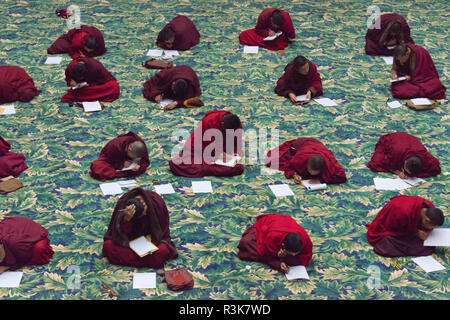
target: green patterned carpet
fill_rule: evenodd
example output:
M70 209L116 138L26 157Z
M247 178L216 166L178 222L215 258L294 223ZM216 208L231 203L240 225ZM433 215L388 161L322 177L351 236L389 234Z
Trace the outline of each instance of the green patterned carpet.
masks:
M17 115L0 118L0 134L13 143L12 151L25 153L29 168L19 178L27 187L0 198L0 219L15 215L31 218L48 228L55 255L50 265L23 269L25 274L19 289L0 289L0 299L117 299L100 290L102 284L109 286L124 299L449 299L448 271L426 273L409 259L397 260L375 256L365 237L365 226L390 198L398 194L418 195L428 198L447 212L450 203L448 177L444 175L428 179L426 184L400 192L374 191L372 178L376 175L365 167L380 135L402 129L418 137L440 161L444 173L449 171L449 129L448 100L433 110L419 113L406 108L390 109L385 103L391 99L388 80L390 68L382 59L366 56L363 51L368 5L378 5L382 12L396 12L406 17L415 41L430 51L444 85L449 86L449 7L447 1L362 1L358 0L320 1L181 0L151 1L79 1L82 23L95 26L103 31L108 52L98 59L116 76L121 88L121 97L101 112L88 114L58 102L65 92L64 69L70 60L66 54L61 65L54 66L44 65L47 47L66 30L65 21L54 14L55 9L68 7L69 1L1 1L2 23L0 61L2 65L22 66L34 79L42 94L30 103L16 103ZM89 167L107 141L130 130L143 137L150 151L151 166L144 175L136 179L140 187L152 189L152 179L173 184L178 194L163 196L170 211L172 237L179 251L179 258L168 262L166 268L188 268L195 278L195 289L182 293L168 291L165 284L158 283L156 290L132 290L132 274L139 270L110 265L101 255L102 239L118 197L103 196L97 182L88 175ZM191 179L174 177L169 171L167 160L174 145L170 137L174 128L192 129L206 112L215 109L227 109L239 115L245 129L278 128L282 141L303 136L316 137L326 144L347 171L348 183L310 194L281 175L261 176L260 165L248 166L242 176L231 178L211 178L214 190L212 194L187 197ZM157 33L175 14L185 14L194 21L202 36L200 44L174 60L176 65L186 64L194 68L199 76L206 106L198 109L176 110L166 113L156 109L142 95L142 84L156 72L141 67L148 49L153 48ZM261 214L274 212L292 215L309 233L314 245L314 255L308 270L311 282L288 282L283 274L271 270L266 265L241 261L237 257L237 245L243 231ZM316 64L322 77L325 96L336 100L340 106L324 108L315 102L305 107L294 106L272 92L286 64L299 54L307 56ZM269 6L281 8L291 13L297 36L284 55L263 50L256 55L244 55L238 41L239 31L253 27L261 10ZM267 185L275 182L289 183L295 193L295 197L275 198ZM370 267L379 266L381 273L381 288L369 289ZM80 267L81 283L80 289L68 289L67 284L72 280L71 265ZM441 248L434 257L449 269L450 265L450 250ZM448 215L444 226L450 227ZM244 267L252 264L251 273Z

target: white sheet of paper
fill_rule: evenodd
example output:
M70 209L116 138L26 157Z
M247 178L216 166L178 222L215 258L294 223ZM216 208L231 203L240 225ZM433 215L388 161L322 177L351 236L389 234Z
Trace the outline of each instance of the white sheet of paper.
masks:
M446 247L450 247L450 228L435 228L429 235L425 241L424 242L424 246L433 246Z
M309 276L306 270L305 266L291 266L289 267L289 271L290 272L286 273L286 278L289 280L304 279L309 280Z
M134 180L126 180L124 181L120 181L116 183L121 187L131 187L136 186L136 181Z
M269 36L263 39L265 41L269 41L273 40L282 34L282 32L279 32L273 35L274 36Z
M259 47L257 46L244 46L243 52L246 53L250 53L254 54L258 53Z
M290 196L294 196L294 194L291 188L286 184L281 184L279 185L271 185L269 186L271 190L274 194L277 197Z
M158 249L158 248L148 241L147 242L146 238L143 236L131 241L130 241L129 245L139 256L143 256L148 253L150 253Z
M301 102L305 101L309 101L310 100L306 98L306 94L302 95L300 95L296 97L296 101Z
M393 45L395 46L387 46L386 45L387 49L391 50L395 48L397 46Z
M411 99L412 102L416 105L431 105L431 103L429 99L427 98L414 98L416 99Z
M390 79L390 81L391 83L396 82L402 81L406 80L406 77L399 77L395 79Z
M175 100L167 99L162 99L160 103L159 103L161 107L164 107L173 102Z
M156 288L156 273L135 273L133 276L133 289L151 289Z
M376 191L377 190L401 190L406 189L411 187L411 185L410 185L399 178L395 179L385 178L373 178Z
M23 274L23 272L9 272L7 271L0 275L0 288L18 288L20 284Z
M240 157L238 156L233 156L228 162L224 162L220 159L217 159L214 163L217 165L225 166L230 167L234 167L240 159Z
M382 57L386 64L391 65L393 64L393 58L394 60L393 56L384 56Z
M161 185L154 185L155 190L159 195L168 194L173 194L176 192L171 184L163 184Z
M312 184L309 182L312 180L302 180L303 185L310 191L321 190L328 188L326 183Z
M140 160L134 160L128 167L124 168L123 168L119 171L128 171L134 168Z
M332 100L328 98L318 98L313 100L315 100L315 101L323 106L337 106L337 104Z
M56 56L52 57L47 57L46 62L45 60L45 64L54 64L56 65L61 63L62 61L62 57Z
M397 108L402 107L402 104L398 101L392 101L387 103L390 108Z
M87 112L102 111L101 106L99 101L95 101L93 102L85 102L81 103L83 104L84 111Z
M212 188L211 181L192 181L192 188L194 193L209 193L213 192Z
M420 178L415 177L413 178L409 177L411 178L403 179L402 180L411 185L416 185L424 182L426 181Z
M5 115L14 114L16 113L14 105L2 105L4 106L0 106L0 115Z
M180 55L178 51L176 50L165 50L163 51L164 55L169 56L176 56Z
M72 88L74 90L81 88L88 85L87 82L81 82L83 83L79 83L75 86L70 88Z
M437 261L430 255L431 256L427 256L412 258L413 263L414 262L425 271L427 272L427 273L436 271L445 270L446 268L441 264Z
M147 56L158 57L162 56L163 52L163 50L155 49L149 49L149 50L146 55L147 55Z
M123 192L119 184L117 183L103 183L105 184L100 184L100 187L104 195L115 195L120 194Z

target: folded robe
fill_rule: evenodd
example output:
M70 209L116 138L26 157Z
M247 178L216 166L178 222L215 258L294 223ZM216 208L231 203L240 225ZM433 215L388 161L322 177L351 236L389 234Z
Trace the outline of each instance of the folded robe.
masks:
M292 178L295 172L303 178L301 179L311 179L318 178L328 184L337 184L346 182L345 170L338 162L331 151L324 146L321 142L313 138L299 138L297 139L287 141L278 147L268 152L266 159L266 165L269 167L280 170L285 171L286 178ZM326 163L319 176L311 176L307 170L307 160L313 155L321 155Z
M427 50L419 46L412 44L406 44L413 51L408 61L402 67L396 58L394 58L393 67L396 71L399 78L408 74L412 80L395 82L391 84L391 90L394 98L401 99L408 99L425 97L431 99L444 99L446 88L440 81L438 72L432 59Z
M419 140L419 139L405 132L394 132L381 136L375 147L375 151L371 159L367 164L368 168L375 172L393 172L397 170L402 170L404 166L404 162L410 157L415 156L421 159L422 163L422 167L421 171L417 176L421 178L439 175L441 171L439 160L430 154L425 147Z
M286 48L288 44L288 39L295 39L295 30L291 19L289 13L280 9L274 8L268 8L263 10L259 16L255 28L243 31L239 36L239 40L242 45L257 46L274 51L282 50ZM280 11L283 15L285 20L283 26L276 30L275 31L271 23L271 19L272 13L276 10ZM265 41L263 39L269 36L268 31L269 29L273 30L275 33L282 32L282 34L273 40Z
M102 181L118 178L137 176L143 174L150 164L147 148L145 146L145 153L139 162L140 168L136 171L131 170L123 171L115 171L122 169L125 161L133 161L127 157L127 149L130 144L136 141L140 141L145 144L145 143L138 135L133 132L128 132L127 134L123 134L108 142L105 147L101 150L100 157L91 163L90 170L91 168L90 175L96 179Z
M25 163L25 156L22 154L10 152L10 142L7 141L0 136L0 178L11 176L17 177L24 171L29 167Z
M299 74L297 70L295 70L294 65L294 61L292 61L285 67L283 75L279 79L276 86L275 91L276 94L289 98L289 93L294 93L296 96L306 94L308 90L311 90L312 96L313 97L319 96L323 95L322 82L319 73L317 72L317 68L315 64L308 60L309 68L309 72L306 76Z
M160 40L160 35L158 35L157 41L157 45L164 49L177 50L181 51L185 51L190 49L198 44L200 40L200 35L197 29L194 24L190 19L182 15L178 15L168 23L163 29L171 28L175 35L174 43L171 48L164 47L164 43Z
M31 101L34 97L39 95L41 91L36 89L33 79L29 76L25 70L19 67L15 66L0 66L0 104L18 101L23 102L27 102Z

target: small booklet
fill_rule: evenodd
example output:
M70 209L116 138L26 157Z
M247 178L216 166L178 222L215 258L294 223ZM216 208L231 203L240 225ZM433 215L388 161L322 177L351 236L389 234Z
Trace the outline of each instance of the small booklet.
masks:
M305 94L303 95L296 96L296 101L299 102L308 102L311 100L306 98L306 94Z
M318 103L323 106L338 106L338 104L337 104L332 100L328 98L315 98L314 100Z
M130 241L129 245L132 250L138 255L142 258L143 257L156 251L160 249L151 242L146 239L145 236L142 236L138 238L131 241Z
M395 48L397 46L394 45L392 46L387 46L386 45L387 49L391 50Z
M214 164L215 163L217 165L225 166L229 167L233 167L237 164L240 159L240 157L238 156L233 156L229 161L225 162L222 161L224 160L219 159L215 160Z
M398 101L394 100L396 101L387 102L387 105L391 108L398 108L402 107L402 104Z
M274 36L269 36L263 39L265 41L270 41L275 39L283 33L281 32L279 32L273 35Z
M80 82L82 83L78 83L76 86L72 87L70 87L74 90L81 88L88 85L88 83L86 82Z
M302 180L302 183L305 188L310 191L322 190L327 188L327 184L325 183L321 183L313 184L315 183L310 183L311 180Z
M14 113L16 113L14 105L2 105L4 106L0 106L0 115L16 114Z
M259 47L257 46L244 46L243 52L246 53L250 53L254 54L258 53Z
M402 81L406 80L406 77L399 77L395 79L390 79L390 81L391 83L396 82Z
M45 60L45 64L60 64L62 61L62 57L58 56L50 56L52 57L47 57L46 62Z
M140 160L134 160L128 167L124 168L123 168L119 171L127 171L131 170L137 165Z
M162 109L168 105L169 104L173 102L174 100L166 98L164 99L162 99L159 104L161 106L161 110Z
M411 178L403 179L401 179L405 182L411 185L417 185L425 182L426 181L420 178L415 177L413 178L409 177Z
M99 101L95 101L93 102L83 102L82 104L85 112L91 112L100 111L102 110L101 105Z
M411 103L412 102L416 105L431 105L431 103L429 99L425 98L414 98L416 99L411 99Z

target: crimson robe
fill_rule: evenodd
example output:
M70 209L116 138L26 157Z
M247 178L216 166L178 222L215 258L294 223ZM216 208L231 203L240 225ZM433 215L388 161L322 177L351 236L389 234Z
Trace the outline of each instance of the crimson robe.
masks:
M7 141L0 136L0 178L11 176L18 177L21 172L25 171L28 167L25 163L25 157L23 154L15 153L9 151L11 146L9 141Z
M408 99L425 97L431 99L444 99L446 88L440 81L438 72L432 59L427 50L417 45L411 44L406 44L413 52L415 56L415 66L414 71L410 69L411 56L404 66L401 66L398 60L394 58L393 66L397 71L398 77L409 75L412 79L391 83L391 90L394 98L401 99Z
M89 85L77 89L69 89L67 93L62 97L61 102L74 102L99 101L111 102L119 98L120 92L119 85L115 78L102 64L102 63L92 58L86 57L81 57L72 61L67 67L65 73L65 78L68 86L73 77L73 67L80 62L84 62L87 69L87 74L85 80Z
M421 178L439 175L441 171L439 160L430 154L427 149L419 140L419 139L405 132L395 132L381 136L375 147L375 151L371 159L367 165L368 168L375 172L393 172L397 170L402 171L405 161L410 157L415 156L421 159L422 163L422 168L420 172L417 176Z
M162 95L164 99L167 98L178 102L177 107L184 107L183 102L187 99L200 96L202 92L200 88L199 80L194 70L188 66L181 65L183 66L177 66L167 69L161 70L144 83L143 95L147 99L154 102L157 95ZM183 79L187 81L188 85L188 89L186 95L182 96L175 96L172 90L172 83L179 79Z
M312 257L312 243L307 233L294 219L287 215L277 214L264 214L257 217L255 224L245 231L238 246L239 250L238 257L243 260L252 261L256 261L268 264L272 268L281 271L280 265L282 261L291 266L299 265L308 266ZM295 256L287 256L283 258L278 257L278 253L281 248L285 238L288 233L295 233L299 235L302 242L302 247L299 254Z
M47 50L47 54L54 54L67 53L73 58L71 59L76 59L83 56L88 57L94 57L103 55L107 51L104 40L103 36L100 30L94 27L83 25L78 29L72 29L67 33L63 35L54 42ZM84 40L88 37L93 36L96 40L97 46L92 52L88 52L84 50Z
M286 48L288 44L288 39L295 39L295 30L289 13L280 9L272 8L268 8L263 10L261 14L259 15L257 23L254 29L244 30L239 36L239 40L242 45L257 46L274 51L282 50ZM283 26L276 30L272 27L271 20L272 13L276 10L280 11L283 15L285 20ZM265 41L263 39L269 36L268 29L272 29L275 33L282 32L282 34L273 40Z
M200 35L197 29L194 24L190 19L182 15L178 15L168 23L163 29L170 28L172 29L175 35L174 43L171 48L166 48L160 38L159 34L157 40L157 45L163 49L177 50L181 51L185 51L190 49L198 44L200 40Z
M401 195L392 198L381 210L370 224L366 224L367 232L366 236L368 241L374 248L375 253L384 256L392 257L399 256L418 256L429 255L434 252L435 247L424 247L421 239L416 236L416 233L423 228L421 222L421 210L425 207L434 207L432 202L418 196L413 196Z
M0 222L0 242L3 246L5 250L5 258L0 264L0 266L6 266L13 271L28 265L43 265L49 263L53 255L52 247L49 245L48 232L45 228L32 220L22 217L8 217Z
M309 68L309 73L305 76L298 73L298 70L295 70L294 65L294 61L292 61L285 67L283 75L278 79L276 87L274 91L277 94L284 97L289 98L289 93L294 93L296 96L306 94L308 90L311 90L312 97L323 96L322 83L319 73L317 72L317 68L315 64L308 60Z
M131 177L140 175L144 173L150 164L147 148L145 146L145 153L139 162L140 169L136 171L130 170L124 171L120 171L123 167L125 161L131 161L133 160L128 158L127 151L128 146L135 141L139 141L145 144L145 143L138 135L133 132L128 132L127 134L123 134L107 143L105 147L101 151L99 158L91 163L90 170L90 176L96 179L102 181L118 178Z
M223 127L222 121L223 117L232 112L221 110L213 110L206 113L204 117L194 131L186 141L182 151L178 156L169 161L170 170L177 176L191 177L218 176L228 177L242 174L245 167L241 164L237 164L233 167L222 166L214 164L215 157L219 155L215 152L221 153L215 149L210 155L205 153L206 148L212 148L213 143L224 152L228 154L238 154L242 157L242 124L236 132L235 130L236 135L233 140L227 139L226 131ZM219 146L220 141L215 142L216 140L214 136L210 139L205 136L205 133L210 130L214 130L222 136L222 145ZM228 148L226 143L233 144L233 149Z
M0 66L0 104L8 103L18 101L23 102L27 102L31 101L34 97L39 95L42 92L35 87L33 79L29 76L25 70L19 67L15 66Z
M177 258L178 254L175 246L170 236L169 223L169 214L164 200L156 193L152 191L136 188L120 197L114 209L108 229L104 237L103 254L112 264L140 268L146 267L151 268L163 268L165 261ZM124 246L120 243L118 235L114 230L118 223L120 226L121 233L130 241L142 236L150 235L152 242L160 249L141 258L128 246ZM119 210L123 209L127 201L138 195L142 195L148 208L146 215L142 216L138 218L134 217L128 222L122 221L118 222L119 214Z
M303 178L301 179L313 179L318 178L328 184L337 184L346 182L346 177L345 170L338 162L335 158L333 153L328 149L319 141L313 138L300 138L287 141L278 147L268 152L266 159L266 165L273 168L284 171L286 178L292 178L295 172ZM322 156L325 162L324 167L318 176L311 176L307 170L307 165L308 159L313 155L318 155Z
M394 49L389 49L385 46L379 43L383 35L387 28L391 26L392 23L397 22L401 23L402 27L403 39L403 43L410 43L414 44L414 42L410 35L410 30L409 26L407 22L402 16L395 13L390 13L381 15L368 30L365 37L366 40L365 49L366 54L374 56L392 56ZM390 38L386 37L386 41L392 40ZM376 28L377 25L381 25L379 29ZM402 44L401 42L396 44Z

